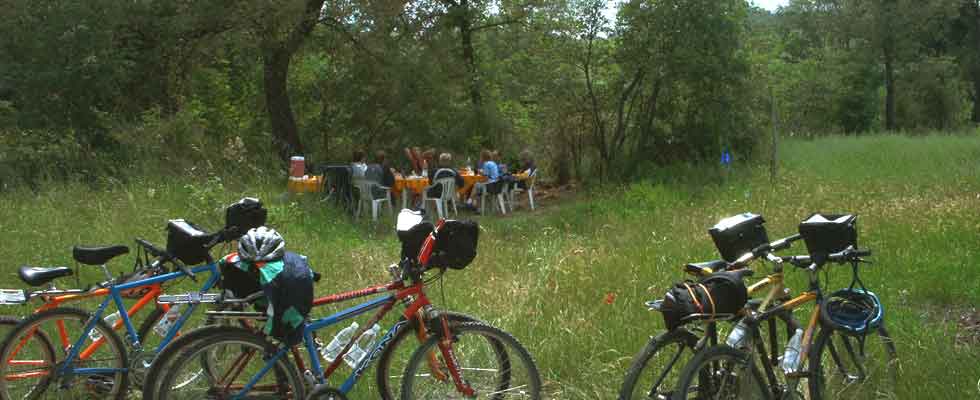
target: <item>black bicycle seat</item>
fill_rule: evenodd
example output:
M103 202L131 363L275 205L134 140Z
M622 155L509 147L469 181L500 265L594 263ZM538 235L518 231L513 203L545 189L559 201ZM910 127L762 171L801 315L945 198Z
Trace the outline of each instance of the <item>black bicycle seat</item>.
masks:
M72 270L67 267L39 267L23 266L19 268L18 275L22 281L31 286L40 286L60 277L72 275Z
M83 247L77 246L73 247L73 258L79 263L87 265L102 265L111 259L120 255L129 253L129 248L124 245L114 245L116 246L96 247Z
M711 274L725 269L729 264L723 260L713 260L713 261L685 264L685 271L693 275L701 277L705 277Z

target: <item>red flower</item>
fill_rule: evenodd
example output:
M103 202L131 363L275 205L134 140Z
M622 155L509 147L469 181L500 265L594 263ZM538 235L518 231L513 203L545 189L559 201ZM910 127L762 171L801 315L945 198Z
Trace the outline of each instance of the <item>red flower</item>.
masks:
M611 305L614 303L616 296L615 292L610 292L605 295L604 302L609 305Z

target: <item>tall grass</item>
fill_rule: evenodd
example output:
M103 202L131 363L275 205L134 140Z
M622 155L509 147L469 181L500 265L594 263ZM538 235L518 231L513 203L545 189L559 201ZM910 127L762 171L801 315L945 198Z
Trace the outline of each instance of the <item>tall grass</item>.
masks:
M771 238L793 234L799 221L813 211L858 213L861 245L873 249L875 263L862 271L864 282L883 297L888 324L902 359L899 398L968 398L980 395L976 386L980 375L980 344L955 344L956 324L943 317L946 311L961 312L980 301L980 137L937 137L870 136L786 141L780 148L779 181L770 185L767 169L740 165L723 180L699 179L697 185L640 183L579 193L570 200L547 203L536 212L520 211L508 217L481 217L480 255L469 268L447 273L442 297L437 286L429 291L439 306L475 314L515 334L534 354L552 397L564 399L614 399L630 359L650 337L664 328L658 315L645 310L642 302L662 295L672 282L684 278L680 268L684 263L718 258L706 230L721 217L747 211L765 215ZM219 207L245 195L258 195L271 205L271 224L284 233L290 248L308 255L314 267L326 277L316 288L323 294L385 281L384 266L396 259L398 248L390 219L380 224L357 222L312 198L282 200L280 183L244 184L228 179L178 182L149 178L101 192L71 185L47 188L38 194L22 191L0 196L0 220L6 240L0 252L7 265L1 281L7 286L20 287L14 268L21 264L70 264L69 247L77 243L129 243L136 235L162 244L165 220L182 216L215 229L220 223ZM830 287L847 285L851 275L846 267L830 271ZM789 272L790 286L799 291L804 287L801 277ZM99 272L83 269L82 283L98 280ZM125 260L114 264L116 272L129 268ZM7 312L27 313L27 308L11 308Z

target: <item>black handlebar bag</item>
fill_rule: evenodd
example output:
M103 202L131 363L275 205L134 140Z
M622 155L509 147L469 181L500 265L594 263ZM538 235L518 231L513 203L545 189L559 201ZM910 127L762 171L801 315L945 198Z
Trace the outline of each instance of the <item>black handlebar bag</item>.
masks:
M433 266L455 269L462 269L469 265L476 256L479 232L479 225L474 221L446 220L442 227L437 231L435 243L429 264Z

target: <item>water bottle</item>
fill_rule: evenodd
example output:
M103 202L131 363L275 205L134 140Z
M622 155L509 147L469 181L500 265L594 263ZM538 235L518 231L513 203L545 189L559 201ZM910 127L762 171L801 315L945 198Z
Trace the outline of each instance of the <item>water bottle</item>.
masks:
M788 343L783 357L781 366L785 373L788 374L795 372L799 367L801 359L800 355L801 351L801 341L803 334L803 330L798 328L790 339Z
M345 362L352 368L356 368L360 361L367 356L369 350L372 349L376 341L377 336L380 331L380 327L378 324L374 324L370 329L363 333L351 349L344 357Z
M323 358L328 362L332 363L340 352L353 337L359 326L357 322L353 322L350 326L340 331L331 341L327 346L321 348L320 352Z
M180 304L173 304L170 308L157 323L153 328L154 333L155 333L161 337L165 337L173 325L180 316Z
M750 343L749 329L744 319L739 321L727 337L726 343L730 346L738 349L747 348Z
M117 311L105 317L104 320L110 327L114 327L115 322L121 319L120 313ZM89 332L89 336L92 341L97 341L102 338L101 334L97 329L93 327L93 329Z

